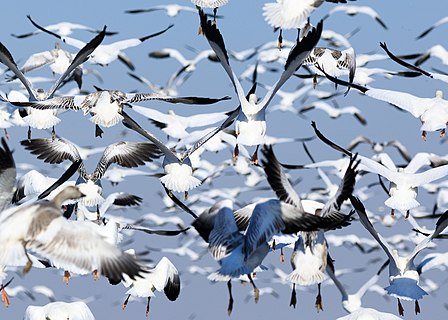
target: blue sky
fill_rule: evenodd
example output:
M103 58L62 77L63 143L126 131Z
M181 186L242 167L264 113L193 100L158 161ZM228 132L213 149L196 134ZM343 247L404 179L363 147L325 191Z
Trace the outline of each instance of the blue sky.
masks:
M52 49L56 39L43 34L27 39L14 39L11 35L33 31L33 27L25 17L29 14L40 24L47 25L63 21L76 22L100 29L105 25L112 31L119 31L117 36L105 38L104 43L151 34L173 23L174 27L162 36L152 39L126 52L136 66L136 73L144 76L157 83L163 83L179 66L176 61L148 59L148 52L166 47L176 48L191 57L186 45L202 50L209 48L206 38L197 35L199 20L196 14L183 12L173 19L160 12L132 15L124 14L124 10L146 7L166 1L131 2L117 1L20 1L3 3L0 40L11 52L20 66L34 52ZM321 130L344 146L355 136L362 134L378 141L400 139L412 154L423 151L446 155L445 145L440 143L437 133L428 133L428 141L423 142L420 137L420 122L407 113L401 112L391 106L360 95L353 90L345 97L336 99L341 106L357 105L369 122L365 127L349 116L333 120L318 111L310 112L307 119L279 112L268 114L268 134L279 137L304 137L314 135L309 122L314 119ZM325 21L324 27L344 34L360 26L360 31L350 40L357 54L374 52L383 53L378 42L386 42L391 50L397 54L421 52L438 43L444 44L447 26L440 27L423 39L416 41L414 37L446 14L446 1L418 1L367 1L359 0L351 4L373 6L390 29L384 31L375 21L364 15L351 17L339 12ZM193 264L218 267L206 253L199 262L190 261L187 257L168 256L181 271L182 291L178 301L171 303L160 293L151 302L151 319L226 319L227 289L223 283L212 284L203 276L188 274L187 267ZM289 287L269 283L270 270L256 277L259 287L273 286L281 297L262 296L257 306L252 300L246 303L244 299L251 291L250 285L234 284L234 319L252 318L265 319L302 317L306 319L334 319L345 314L340 303L340 295L332 285L323 287L324 311L316 315L314 308L315 286L306 292L298 291L298 306L295 310L289 307ZM94 283L91 277L75 278L66 286L59 271L34 270L23 278L16 275L13 284L29 287L38 284L46 284L56 292L59 300L72 295L82 299L95 295L102 296L89 304L97 319L144 319L144 302L131 302L125 312L119 307L124 298L126 289L122 286L110 287L104 278ZM262 1L231 1L218 12L225 17L217 22L229 50L243 50L277 38L262 17ZM236 98L226 74L219 64L202 62L178 94L221 97L227 94L233 99L216 105L202 107L168 106L177 113L185 115L200 112L230 111L237 106ZM68 114L61 115L62 123L55 128L57 133L82 145L106 145L118 140L123 129L119 126L107 130L103 139L94 139L92 124L80 114ZM368 262L375 257L386 258L382 251L364 257L354 248L335 248L332 254L338 268L369 266L366 272L344 276L341 280L354 292L381 264ZM135 219L147 211L162 214L163 205L158 193L163 190L157 180L151 177L136 177L119 185L118 189L136 193L146 199L141 209L117 212ZM126 67L118 61L106 67L89 66L101 72L104 82L99 84L93 77L86 77L83 88L92 92L94 84L110 89L147 91L147 89L128 76ZM371 85L376 87L407 91L421 97L433 97L436 89L444 89L445 84L425 78L384 80L380 78ZM29 162L45 170L61 173L62 167L54 169L26 153L18 142L26 137L26 128L13 128L10 144L15 151L16 162ZM446 288L421 300L422 314L419 318L447 313L443 306ZM39 296L36 301L13 299L9 309L0 306L0 319L19 319L28 304L42 305L49 301ZM278 156L283 162L300 163L309 161L299 144L286 144L275 147ZM144 235L134 235L133 247L174 247L188 239L167 239ZM365 305L396 314L396 301L391 298L387 300L370 292L364 299ZM337 153L316 140L308 144L316 160L339 158ZM291 172L295 179L303 174L305 180L296 187L302 192L318 184L314 173ZM191 194L206 189L241 185L244 181L239 177L226 177L211 186L203 186ZM380 229L387 235L410 232L409 223L401 221L391 229ZM315 25L334 5L325 2L310 18ZM353 233L368 238L367 232L357 223L334 234ZM265 264L278 266L289 273L289 253L285 265L280 265L277 252L269 256ZM379 188L374 191L378 196L368 204L373 208L381 206L385 198ZM259 81L270 85L277 80L278 74L264 75L259 76ZM230 158L230 150L218 155L209 155L211 163ZM399 66L389 61L371 64L393 70L403 70ZM428 277L440 283L447 280L442 272L432 271ZM248 62L230 61L237 74L243 71ZM413 304L405 302L406 319L417 319L412 314ZM285 90L291 90L300 84L300 80L292 78L285 85ZM433 196L422 193L424 206L432 208ZM92 37L90 33L79 31L72 35L86 41ZM447 69L434 58L423 66ZM146 104L159 110L167 110L167 106L160 103ZM33 75L51 76L49 69L33 72ZM295 31L285 31L284 37L289 40L295 39ZM157 262L161 256L161 252L151 252L149 256ZM386 271L378 283L384 287L388 283ZM247 201L259 194L248 192L241 197ZM370 156L369 147L361 147L359 152ZM142 140L130 132L125 139ZM47 137L48 133L35 131L34 136ZM190 217L178 212L187 224L191 221ZM164 138L163 133L150 126L157 136ZM399 162L398 154L391 150L390 155ZM332 90L331 86L325 85L317 89ZM86 165L95 166L96 157ZM118 191L107 185L107 192ZM195 250L203 252L205 248L195 246ZM12 86L1 87L6 93ZM139 117L140 122L146 125L145 118ZM267 191L264 196L275 196ZM246 82L244 86L249 90L250 84ZM445 246L441 242L439 250ZM75 53L73 48L65 47Z

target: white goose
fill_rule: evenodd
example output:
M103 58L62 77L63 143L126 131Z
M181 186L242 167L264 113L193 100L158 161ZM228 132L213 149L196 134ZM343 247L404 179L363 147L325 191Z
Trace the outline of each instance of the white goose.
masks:
M281 87L301 65L318 42L322 31L323 26L321 22L306 35L301 41L297 41L296 45L292 48L288 56L283 73L280 78L266 94L264 98L258 103L256 95L251 92L247 98L237 76L234 73L229 63L227 52L222 35L217 27L209 21L203 11L199 10L202 29L211 47L215 52L219 59L221 64L229 77L233 85L241 106L235 125L235 129L237 136L237 144L234 150L234 157L238 156L238 143L249 146L256 145L256 149L252 157L252 161L256 163L259 159L257 154L259 145L263 143L266 130L265 112L267 107L277 92Z
M424 171L425 172L416 173L422 166L432 164L428 159L427 154L419 154L404 168L397 168L388 156L382 158L383 164L366 157L359 156L361 164L360 169L380 175L388 179L391 183L389 190L390 197L385 201L385 205L391 208L391 214L393 215L395 209L399 210L407 216L409 215L409 210L416 208L421 204L417 200L417 188L422 185L442 178L448 175L448 165L444 165ZM318 137L327 144L350 157L352 153L337 145L324 136L317 128L315 122L311 123Z
M448 16L444 17L439 20L430 27L422 32L417 38L418 39L420 39L424 37L428 34L433 30L444 24L448 23Z
M101 32L87 44L84 43L80 48L80 50L74 58L70 65L60 77L56 81L47 93L42 89L35 90L30 82L19 69L11 54L5 46L0 42L0 62L6 65L24 85L29 95L29 101L39 101L49 99L51 99L56 91L68 75L72 73L78 66L88 60L91 55L104 39L106 27ZM53 128L52 136L55 137L54 126L61 120L56 117L58 110L41 111L35 110L28 115L28 123L29 127L28 134L28 138L31 139L31 128L32 126L40 129Z
M349 82L352 83L355 76L356 68L356 60L354 48L349 48L344 50L340 50L321 47L315 47L303 62L303 65L309 65L313 71L320 75L324 74L319 70L323 70L327 73L336 78L347 73L349 74ZM314 77L314 84L316 84L317 79Z
M354 16L358 14L363 14L367 15L373 19L380 24L383 28L387 30L388 29L386 25L379 15L372 7L368 6L343 5L339 5L331 9L325 17L323 18L324 20L335 13L340 12L344 12L348 15L350 16Z
M99 33L102 31L81 24L68 22L62 22L54 24L45 26L44 28L57 34L61 36L67 36L73 33L74 30L83 30L94 33ZM35 30L35 31L28 33L18 35L14 34L10 34L14 37L19 38L25 38L36 35L42 32L42 30ZM118 32L112 32L108 31L105 35L114 35Z
M166 11L166 14L170 17L174 17L178 15L179 13L183 11L196 13L196 9L192 7L184 6L176 4L167 4L165 5L156 5L148 8L142 9L140 9L126 10L125 13L132 14L157 11Z
M334 266L329 264L326 269L327 273L334 283L340 292L342 297L342 303L343 307L348 313L352 313L358 310L368 309L362 307L362 303L361 299L362 299L364 295L372 285L376 284L379 278L379 275L382 269L375 274L360 287L356 292L352 294L348 294L343 284L339 280L336 276ZM363 311L366 312L371 312L369 311Z
M91 56L90 63L93 63L105 66L118 59L126 65L129 69L134 70L135 68L129 58L122 51L129 48L137 46L149 39L162 34L174 26L170 24L166 29L140 38L133 38L119 41L105 45L99 45ZM33 25L40 30L57 38L65 43L78 49L82 48L86 45L83 41L66 36L62 36L51 31L39 25L28 16L27 16Z
M277 46L282 47L282 29L305 29L309 24L308 20L313 11L325 2L341 3L345 3L347 0L306 0L302 1L288 0L276 0L276 3L265 3L263 7L263 15L268 24L274 28L274 30L280 29L280 32Z
M262 160L269 184L280 200L286 204L293 206L297 212L304 212L310 215L324 220L329 219L336 214L341 214L340 211L342 204L353 192L357 172L356 168L358 164L352 157L343 179L336 193L324 204L313 201L311 210L309 203L305 203L296 192L293 188L271 148L268 147L263 149L266 160ZM347 225L351 215L347 215L345 223L337 223L333 225L322 226L316 231L300 231L294 247L294 251L291 257L291 263L293 270L286 278L293 283L293 289L291 297L290 305L295 308L297 300L295 288L296 284L307 286L315 284L318 284L318 292L315 305L318 311L322 309L322 303L320 291L320 285L327 277L324 272L327 265L328 247L324 232L327 230Z
M368 218L363 205L357 198L351 197L350 199L359 216L361 223L366 229L377 241L389 258L389 286L385 288L388 294L398 299L398 308L400 316L404 316L404 310L399 299L408 300L415 300L415 314L421 313L418 300L429 294L419 286L419 281L420 277L414 262L417 255L430 244L432 240L438 236L448 225L448 210L441 216L436 223L436 227L434 231L418 244L416 246L411 253L405 256L400 256L397 250L389 246L386 240L376 231Z
M384 101L392 104L412 114L415 118L419 118L422 124L420 129L422 132L422 139L426 141L427 132L440 131L440 137L444 137L448 119L448 101L443 98L443 92L440 90L436 90L435 98L421 98L408 93L392 90L369 88L359 85L347 82L329 75L326 71L322 69L328 79L338 84L344 85L358 90L366 95L378 100Z
M91 114L90 122L95 123L95 136L102 137L103 131L100 127L110 127L114 126L124 119L122 114L124 106L130 106L135 103L153 100L162 101L175 104L179 103L188 104L212 104L224 100L231 99L227 96L218 99L201 97L174 97L163 95L156 93L126 93L119 90L104 90L97 88L98 91L85 95L68 96L58 97L37 101L28 102L8 101L13 105L21 107L31 107L38 110L56 109L73 110L83 110L84 114ZM136 106L136 110L140 113L145 114L145 108Z
M111 164L116 163L121 166L130 168L142 165L160 156L158 148L154 144L139 142L126 142L122 141L110 145L105 149L94 171L90 175L85 168L84 163L81 163L78 169L79 175L77 184L85 195L79 202L84 205L89 206L100 205L104 200L101 194L102 190L101 179L108 168ZM36 155L45 162L59 164L66 160L70 160L74 163L82 159L77 148L74 144L67 140L60 138L54 140L42 139L23 140L21 143L27 150Z
M203 8L213 8L213 19L214 23L216 22L216 18L217 10L218 8L228 3L229 0L191 0L191 1L195 6Z
M175 139L182 139L186 138L190 135L185 129L190 128L208 126L217 122L222 122L229 117L224 112L213 113L197 114L186 116L177 115L173 110L169 110L168 113L163 113L154 109L133 105L132 110L149 118L167 135Z
M26 274L33 264L28 255L27 251L32 250L61 267L78 268L89 272L97 268L99 273L115 281L120 281L124 272L132 278L139 274L141 267L134 258L108 243L90 227L90 223L78 223L70 222L62 216L61 206L66 200L77 199L84 196L77 187L69 186L64 189L50 201L43 201L23 205L17 208L12 208L2 212L0 219L0 241L2 245L0 249L0 265L25 265L23 270Z
M48 304L44 306L35 306L31 305L27 307L24 317L24 320L34 320L51 319L55 319L86 320L95 320L95 318L88 306L84 302L80 301L68 303L67 302L57 301Z
M149 316L150 299L155 296L154 291L164 291L167 298L171 301L175 301L178 297L180 293L180 288L181 284L178 270L176 268L168 258L163 257L153 269L145 268L146 273L141 277L135 279L131 279L126 276L122 282L125 287L129 287L129 290L125 293L128 295L122 306L123 311L125 309L131 296L147 298L146 315ZM126 251L131 254L135 254L134 250L133 249Z
M145 130L134 120L122 111L123 118L123 124L127 127L135 131L152 142L161 150L164 155L163 163L162 164L165 174L159 178L161 182L169 193L172 191L179 192L184 192L186 197L188 195L188 191L200 185L201 181L193 176L193 170L190 158L190 156L204 144L221 131L229 126L233 121L236 116L238 108L231 112L229 116L220 126L213 129L207 134L196 142L191 148L181 154L177 153L169 148L151 133Z
M329 217L321 217L301 211L294 206L276 199L269 199L250 204L234 212L232 200L223 200L217 203L197 217L192 225L209 245L209 251L213 257L221 265L220 269L210 275L209 279L213 281L227 281L229 293L228 314L233 311L233 298L231 290L231 278L238 278L243 275L247 275L254 289L256 303L259 298L259 292L252 278L251 274L262 262L268 253L270 248L268 242L274 234L283 233L294 233L300 230L316 230L334 224L340 225L346 223L346 216L338 213ZM187 206L183 205L182 209L193 215ZM246 230L243 235L242 230Z
M165 48L160 50L151 52L149 53L149 57L158 59L173 58L179 62L185 69L183 70L186 72L191 72L195 71L197 63L198 63L202 60L206 59L217 62L215 54L213 50L205 50L198 52L196 56L192 59L186 59L178 50L171 48Z
M333 119L339 118L342 114L349 114L354 116L362 125L366 125L367 121L358 108L354 106L348 106L339 108L331 105L323 101L316 101L311 104L303 107L298 111L299 115L314 109L321 110L325 112Z

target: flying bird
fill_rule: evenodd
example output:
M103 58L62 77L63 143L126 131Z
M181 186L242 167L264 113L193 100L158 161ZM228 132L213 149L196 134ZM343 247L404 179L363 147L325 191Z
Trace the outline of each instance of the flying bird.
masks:
M179 272L169 259L164 256L153 269L145 267L145 272L143 276L134 279L124 276L123 285L130 289L125 293L128 295L122 306L123 311L125 309L129 300L130 296L147 298L146 315L147 317L149 314L151 298L155 296L154 291L164 291L167 298L171 301L175 301L178 297L180 293L180 288L181 286ZM132 254L133 248L132 251L127 250Z
M291 49L282 74L279 79L265 95L265 96L259 103L255 94L251 91L247 98L237 76L234 73L229 63L229 59L222 35L217 27L209 21L203 11L199 10L202 29L211 47L215 52L218 57L220 62L230 79L240 102L241 108L236 120L235 129L237 137L237 145L235 146L233 154L235 159L238 155L238 143L250 146L255 145L256 149L251 159L254 163L258 163L258 149L260 144L264 143L264 138L266 131L266 124L265 115L266 109L276 93L301 65L316 45L321 35L323 26L321 22Z
M58 78L51 88L47 92L42 89L35 90L30 82L19 69L11 54L5 46L0 42L0 62L7 66L23 84L29 95L29 101L33 102L51 99L64 80L80 65L89 59L94 51L98 47L105 37L106 25L101 32L87 44L83 43L79 51L63 74ZM36 127L39 129L44 129L53 127L52 136L53 140L55 137L54 126L61 121L56 116L57 110L38 111L32 109L27 111L29 114L27 123L29 126L28 135L28 139L31 139L31 127Z
M363 205L359 199L352 197L350 199L359 216L361 223L371 235L375 238L387 255L389 259L389 286L385 288L388 294L397 298L399 314L402 316L404 315L404 310L399 299L408 300L415 300L415 314L420 313L420 307L418 301L428 293L419 286L419 281L420 277L414 262L417 255L430 244L432 240L438 236L448 225L448 210L437 220L435 230L420 242L416 246L411 253L405 256L399 255L397 250L391 247L387 242L375 229L368 218Z
M61 207L64 202L71 199L78 199L84 196L76 186L68 186L50 201L41 201L25 204L17 208L11 208L3 212L0 216L0 240L3 244L0 250L0 265L10 265L25 264L23 272L27 273L31 268L33 264L26 251L31 250L61 266L73 266L89 272L97 268L99 273L115 281L120 281L125 273L132 279L142 271L142 267L134 258L108 243L87 224L78 224L69 221L62 216Z

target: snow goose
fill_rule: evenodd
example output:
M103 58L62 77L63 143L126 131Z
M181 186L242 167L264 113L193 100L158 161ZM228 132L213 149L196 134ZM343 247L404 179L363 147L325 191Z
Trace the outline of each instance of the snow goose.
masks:
M82 320L94 320L95 318L88 306L84 302L80 301L74 302L69 303L60 301L56 301L48 304L44 306L35 306L31 305L27 307L24 318L24 320L31 320L54 319L59 319Z
M176 4L168 4L164 5L156 5L148 8L142 9L138 9L126 10L125 13L131 14L135 14L149 12L160 11L164 10L169 17L174 17L178 15L179 13L183 11L196 13L196 9L192 7L184 6Z
M424 37L428 34L433 30L438 27L444 24L448 23L448 16L446 17L444 17L439 20L430 27L422 32L416 39L420 39Z
M299 230L315 230L333 225L344 225L347 221L347 216L338 213L326 218L320 217L296 210L294 206L284 203L276 199L269 199L250 204L234 212L232 200L227 199L217 202L198 216L177 198L172 196L173 201L185 211L196 218L192 225L203 239L209 244L209 251L214 258L221 266L219 270L209 275L209 279L216 281L227 281L229 293L228 313L233 312L233 298L231 288L231 280L246 274L254 289L256 303L259 297L258 290L250 274L259 266L269 251L268 242L273 235L280 232L293 233ZM240 232L246 230L244 234Z
M17 173L14 159L12 153L9 148L4 139L5 138L1 138L0 157L0 212L6 209L11 203L13 196L13 190L15 186L16 182L16 175Z
M213 129L206 135L199 140L189 149L181 154L176 153L169 148L151 133L145 130L134 120L124 112L122 112L123 118L123 124L127 127L135 131L155 144L161 151L164 155L163 163L162 164L165 174L159 179L169 194L173 191L178 192L184 192L186 197L188 195L188 191L200 185L201 181L193 176L193 171L190 158L191 155L214 136L221 131L226 128L232 123L238 112L239 108L237 109L231 112L229 116L220 126Z
M400 141L396 140L392 140L380 142L374 141L364 136L361 135L356 137L351 141L347 147L347 151L351 151L357 147L362 144L367 144L371 146L372 151L376 154L383 153L386 147L393 147L397 150L404 160L408 162L411 161L411 156L407 149Z
M348 315L341 317L340 317L335 320L354 320L365 319L386 320L399 320L403 318L398 317L393 314L385 312L381 312L375 309L371 308L362 308L354 311Z
M83 196L78 187L70 186L64 189L50 201L42 201L29 204L3 211L0 217L0 241L3 245L0 250L0 264L5 265L26 264L23 270L25 274L32 268L32 263L28 255L28 249L33 251L61 266L70 266L90 271L97 268L100 274L119 282L125 273L132 278L138 275L141 271L141 267L134 258L108 243L87 224L76 224L65 219L61 212L61 205L66 201L72 199L78 199ZM75 242L74 239L83 239Z
M356 293L352 294L348 294L343 284L340 282L335 273L334 265L328 264L326 268L327 273L334 283L340 292L342 297L342 303L343 307L348 313L352 313L358 310L367 309L362 307L362 299L364 295L372 285L376 284L379 278L379 275L382 271L387 265L387 262L383 267L360 287Z
M184 57L178 50L171 48L165 48L161 50L150 52L148 57L158 59L173 58L177 60L184 68L185 66L184 72L193 72L196 68L196 64L202 60L207 59L211 61L217 62L216 56L213 50L204 50L197 53L196 57L189 60Z
M342 114L350 114L354 116L362 125L366 125L367 121L358 108L354 106L348 106L340 108L336 106L336 107L332 106L324 101L316 101L311 104L303 107L297 113L302 114L311 110L316 109L321 110L325 112L333 119L339 118Z
M397 298L399 314L402 316L404 315L404 310L399 299L408 300L415 300L415 314L421 313L418 300L429 294L419 286L419 274L415 265L414 260L420 251L428 247L432 240L438 236L448 225L448 210L441 216L436 223L436 227L434 231L420 242L416 246L411 253L405 256L400 256L397 250L391 247L387 242L374 228L367 216L364 206L359 199L352 197L350 199L359 216L361 223L371 235L375 238L387 255L389 259L389 286L385 288L388 294Z
M140 38L133 38L119 41L105 45L99 45L90 57L90 63L98 64L102 66L105 66L118 59L127 66L130 70L134 70L135 68L129 58L122 51L129 48L137 46L149 39L160 35L170 29L174 25L169 25L166 29ZM86 45L83 41L66 36L62 36L44 28L32 20L30 16L27 16L33 25L40 30L57 38L67 44L76 48L82 48Z
M67 22L60 22L60 23L49 25L44 27L44 28L57 34L61 36L67 36L73 33L73 30L83 30L94 33L99 33L103 31L83 25L75 23ZM43 32L40 30L35 30L35 31L28 33L18 35L14 34L10 34L14 37L19 38L25 38L36 35ZM104 34L110 36L119 33L108 31Z
M203 8L213 8L213 23L216 24L217 11L219 7L220 7L228 3L229 0L191 0L191 1L196 7Z
M442 178L448 175L448 165L444 165L424 171L425 172L416 173L422 166L431 164L427 155L421 154L416 157L404 168L397 168L393 162L384 158L386 161L384 165L367 157L359 156L362 170L378 174L388 179L391 183L388 193L390 197L385 201L385 205L391 208L391 214L394 215L394 210L398 209L408 217L411 209L417 208L420 204L417 200L417 188L422 185ZM324 142L345 155L351 156L352 153L339 146L327 138L317 129L316 124L312 121L312 125L318 137Z
M177 139L182 139L186 138L190 135L185 129L192 127L200 127L213 124L217 122L222 122L229 117L224 112L214 113L198 114L187 116L181 116L174 113L174 111L170 110L166 113L162 113L156 110L144 107L133 105L132 110L147 117L159 127L165 133L170 137Z
M25 74L26 73L39 68L46 65L50 65L50 68L54 74L62 74L69 68L70 64L74 57L71 53L60 48L59 43L56 43L54 49L33 54L28 58L20 69L21 72ZM14 80L18 76L12 76L8 81Z
M235 128L237 136L237 144L234 150L234 157L238 156L238 143L250 146L254 145L257 146L252 158L253 163L257 163L258 159L258 146L263 143L266 130L265 110L277 92L281 87L301 65L318 42L322 31L323 24L321 22L306 35L301 41L297 41L295 45L291 50L289 54L281 77L258 104L257 98L252 91L247 98L237 76L234 73L229 63L227 52L222 35L217 27L209 21L203 11L200 8L199 12L202 29L211 47L215 52L219 58L220 62L230 79L240 102L241 108L236 121Z
M86 197L80 198L80 203L87 206L92 206L101 204L104 200L101 195L102 190L101 183L101 179L108 168L111 164L116 163L121 166L130 168L142 165L160 156L159 151L155 145L151 143L135 142L126 142L122 141L110 145L105 149L94 171L91 174L86 171L83 161L78 169L79 175L77 183ZM46 139L40 139L24 140L20 143L33 154L37 155L39 159L43 159L46 163L59 164L66 160L74 162L81 160L79 152L76 146L69 141L62 138L58 138L53 141Z
M369 16L377 22L386 30L388 29L386 25L377 12L372 8L368 6L343 5L339 5L331 9L328 13L323 19L325 20L326 19L331 15L338 12L344 12L348 15L350 16L354 16L358 14L364 14Z
M88 220L96 222L103 218L107 211L113 206L127 207L134 206L139 206L143 200L141 197L131 194L123 192L117 192L109 194L105 199L103 203L99 206L97 211L91 212L83 205L78 202L77 207L77 220Z
M169 96L174 97L178 96L178 90L185 82L191 74L187 73L184 77L179 77L183 72L185 67L182 67L181 69L171 74L164 85L159 85L152 82L146 78L142 76L138 75L134 73L128 73L129 76L148 87L155 93L165 96Z
M291 257L291 263L293 270L288 276L288 280L293 283L293 289L291 297L290 305L295 307L297 301L295 288L296 284L308 286L314 284L318 284L318 292L315 305L318 311L322 309L322 301L320 291L320 284L327 278L324 273L327 263L328 246L324 233L327 230L347 225L352 214L346 216L346 223L324 226L315 231L303 230L299 232L297 241L295 242L294 251ZM280 200L286 204L291 205L298 212L303 212L309 215L325 219L329 219L336 214L341 215L340 210L343 202L353 193L357 171L356 170L358 163L356 160L356 156L351 159L342 181L336 193L328 200L326 204L315 203L314 209L307 212L305 208L305 204L293 188L287 177L284 173L271 147L264 147L263 152L266 159L262 162L266 173L269 184Z
M416 65L415 65L408 63L401 58L393 54L388 48L386 44L387 43L380 43L381 48L382 48L393 61L417 73L434 79L439 80L445 83L448 83L448 75L443 73L431 72L422 69Z
M29 95L29 101L37 101L51 99L56 91L68 75L73 71L81 64L88 60L91 55L104 39L106 27L102 31L88 43L81 46L79 51L69 66L61 76L55 82L48 92L46 92L42 89L35 90L32 86L31 82L27 79L19 69L11 54L5 46L0 42L0 62L6 65L24 85ZM35 110L33 119L29 119L28 123L29 127L28 135L28 139L31 139L31 127L35 127L40 129L53 128L52 136L55 137L54 126L61 120L56 117L58 110L39 111ZM32 114L29 115L31 118Z
M150 174L146 171L135 169L126 169L115 167L113 167L105 172L103 178L109 181L113 187L117 185L121 182L125 181L125 178L131 176L146 176Z
M342 3L346 3L348 0L307 0L303 1L287 0L276 0L276 3L265 3L263 7L263 15L268 24L274 28L274 30L280 29L280 32L278 40L278 45L280 49L282 46L282 29L305 29L309 24L308 20L312 12L325 2Z
M98 91L86 95L66 96L53 98L39 101L25 102L20 102L8 101L13 105L21 107L31 107L38 110L56 109L75 110L83 110L84 114L91 114L90 122L95 123L95 137L102 137L103 131L100 127L111 127L123 120L123 106L130 106L135 103L152 100L163 101L168 103L199 104L212 104L224 100L231 99L227 96L219 99L200 97L177 97L165 96L155 93L126 93L119 90L103 90L97 87ZM145 108L136 106L136 110L143 114Z
M313 71L320 75L324 75L320 70L325 70L325 72L336 78L348 72L349 76L349 82L352 83L355 76L356 68L356 59L354 49L350 48L344 50L340 50L321 47L315 47L310 53L307 58L303 61L303 65L309 65ZM314 78L314 83L315 85L318 79Z
M445 135L446 126L448 122L448 101L443 98L443 92L440 90L436 90L435 98L421 98L405 92L383 89L369 88L359 85L347 82L329 75L326 71L322 69L328 79L338 84L354 88L358 90L366 95L378 100L384 101L390 103L399 108L412 114L415 118L419 118L422 124L420 129L422 132L421 136L423 140L426 140L427 132L440 131L440 138Z
M122 282L125 287L129 287L129 290L125 293L128 295L122 306L123 311L125 309L131 296L147 298L146 315L147 317L149 315L150 303L151 298L155 296L154 291L161 291L163 290L167 298L171 301L175 301L178 297L180 293L180 288L181 286L179 272L169 259L164 256L153 269L145 268L146 272L142 278L131 279L126 276Z
M281 232L286 233L293 233L299 230L308 230L317 229L329 222L321 218L310 214L298 212L292 205L282 204L279 200L271 199L266 201L255 203L233 212L231 200L225 200L212 207L210 211L203 212L192 224L209 245L209 251L220 265L220 269L210 275L209 279L215 281L227 281L229 293L228 313L232 313L233 305L233 299L231 291L231 279L243 275L247 275L254 289L256 303L259 298L258 289L253 281L251 274L256 267L260 265L268 253L270 248L267 242L273 235ZM246 230L244 235L238 230Z

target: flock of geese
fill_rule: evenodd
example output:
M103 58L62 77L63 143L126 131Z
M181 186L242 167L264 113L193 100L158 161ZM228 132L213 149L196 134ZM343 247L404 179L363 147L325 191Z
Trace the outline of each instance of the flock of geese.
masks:
M51 303L14 311L28 320L85 320L96 319L87 303L97 304L96 300L63 299L55 294L50 285L60 280L69 286L83 278L103 279L112 293L124 298L119 304L124 311L132 300L145 299L147 318L150 314L150 300L162 291L168 300L175 302L197 274L212 282L225 282L228 290L227 314L231 316L235 305L244 310L234 291L247 290L236 283L249 283L251 289L245 301L261 302L266 294L283 301L268 301L275 308L309 309L300 296L316 290L315 309L331 319L398 319L405 314L406 301L412 301L414 314L426 312L420 301L440 288L443 275L430 269L447 270L448 258L442 248L448 224L448 156L429 152L411 153L399 139L380 141L345 127L337 129L353 133L352 141L342 147L341 135L331 136L327 132L343 120L339 117L351 114L354 125L367 126L369 119L363 114L366 106L351 105L350 98L360 93L365 105L377 99L405 112L394 114L397 119L412 116L419 119L422 140L429 139L432 132L438 131L443 143L448 121L448 104L441 89L422 98L411 93L417 77L448 83L448 76L441 70L425 68L423 64L434 56L447 65L447 54L440 43L419 54L391 51L385 43L380 44L381 53L360 53L349 43L360 30L343 35L325 27L337 12L352 16L360 14L370 16L382 30L389 30L387 23L372 7L350 4L345 0L277 0L259 7L268 25L280 33L267 42L242 51L231 50L231 36L220 24L233 16L220 7L232 7L228 0L191 0L191 5L168 4L124 11L125 16L163 11L174 23L165 27L149 26L157 31L135 38L112 42L119 35L117 31L67 22L45 25L28 15L33 31L12 36L26 43L28 37L58 40L54 48L25 57L8 49L8 39L0 39L0 59L3 80L0 95L0 128L4 129L0 150L0 286L2 305L0 315L15 307L18 297L30 303L38 293L47 297ZM177 15L187 12L195 19L190 27L193 38L198 26L206 50L190 48L197 56L189 60L179 48L151 48L148 60L173 59L177 69L162 86L143 76L125 50L164 37L173 31ZM225 96L192 95L183 88L208 64L229 77L214 85L224 88ZM132 78L146 90L103 89L109 85L99 71L120 60ZM313 136L302 138L284 126L290 136L282 138L268 135L282 123L268 120L276 114L306 119ZM182 105L230 105L225 111L183 113ZM407 92L376 87L378 77L408 82ZM42 79L30 75L38 69L50 71L56 79L49 90L35 87ZM379 309L376 303L362 303L363 296L367 294L379 300L395 298L398 308ZM363 273L358 291L349 295L344 274ZM49 284L26 288L27 280L36 275L37 269L53 278ZM301 143L304 151L294 165L276 150L282 148L291 156ZM445 17L417 35L417 40L428 36L448 21ZM321 161L314 160L311 145L333 156ZM338 300L348 315L325 314L328 305L334 310ZM329 284L340 292L341 299L324 299ZM320 112L328 114L327 126L309 119ZM26 164L17 154L22 152L38 159ZM289 302L276 292L290 286ZM90 158L101 153L94 170L90 170ZM432 204L418 190L437 195ZM315 16L322 5L328 9L320 21ZM367 66L388 61L393 69ZM275 82L267 84L259 80L272 73ZM310 179L320 187L305 186L301 179ZM94 81L94 92L86 90L85 81ZM244 64L244 72L236 72L233 64ZM397 230L394 237L383 237L382 233ZM201 81L216 81L209 72ZM260 86L266 93L260 98L256 93ZM429 229L418 222L427 218ZM157 102L162 112L148 105ZM401 157L394 162L393 148ZM81 32L91 40L80 41ZM153 211L145 214L139 211L148 207ZM220 299L213 292L206 299ZM165 109L178 104L176 111ZM114 135L119 127L120 141ZM155 264L152 257L161 256Z

